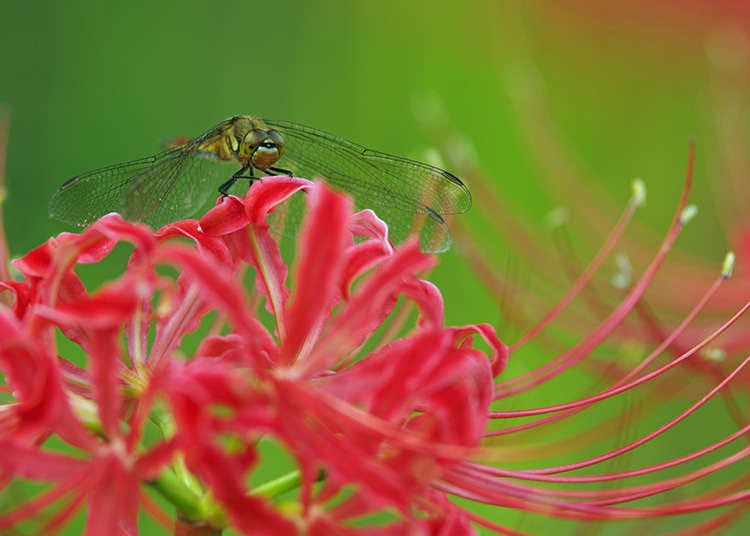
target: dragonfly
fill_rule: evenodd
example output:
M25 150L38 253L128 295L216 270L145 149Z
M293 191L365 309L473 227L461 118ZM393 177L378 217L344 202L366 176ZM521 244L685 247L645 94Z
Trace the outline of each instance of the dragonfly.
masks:
M238 182L254 181L270 175L289 175L311 179L320 177L334 187L351 194L358 210L371 209L388 224L390 239L396 243L417 234L424 252L442 252L449 248L450 236L444 216L466 212L471 206L470 190L457 176L432 165L370 149L321 130L286 121L266 120L246 115L237 115L221 122L195 138L182 140L158 154L93 170L71 178L61 185L50 202L49 212L53 219L83 227L109 212L118 212L127 220L144 222L156 227L191 216L206 205L212 194L228 195ZM295 220L304 208L299 199L296 206L290 204L292 217L285 217L281 234L294 233Z

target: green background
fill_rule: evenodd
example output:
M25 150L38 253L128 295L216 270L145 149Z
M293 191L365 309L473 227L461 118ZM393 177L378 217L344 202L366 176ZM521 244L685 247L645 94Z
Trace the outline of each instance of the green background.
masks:
M551 2L302 1L142 2L0 2L0 100L12 113L6 180L5 224L12 255L20 255L66 227L47 218L47 201L62 181L86 170L154 153L162 141L174 136L194 136L227 116L244 113L297 122L325 130L382 151L420 158L440 137L417 121L418 112L439 99L451 130L470 142L486 180L500 193L510 212L538 228L551 208L576 205L577 191L557 192L551 186L556 180L538 164L549 149L534 134L533 116L522 105L529 83L540 90L547 107L543 115L556 129L570 159L588 172L581 177L581 189L603 188L620 208L626 203L632 178L641 177L648 183L649 203L639 218L659 234L665 231L681 188L689 139L696 139L698 155L694 201L700 205L700 219L680 241L683 247L718 264L728 246L727 234L709 192L721 184L724 154L717 133L721 120L714 108L716 67L710 60L716 32L733 25L731 18L635 4L628 10L600 6L592 12L580 1L562 9ZM474 279L458 247L443 256L433 278L445 295L449 323L493 322L510 341L518 331L507 322L498 303ZM461 217L490 250L497 274L521 286L530 281L529 268L487 230L482 215L476 211ZM602 237L580 236L582 256L586 258ZM550 402L548 390L525 398L526 406ZM521 531L537 528L511 516ZM745 102L734 113L748 114Z

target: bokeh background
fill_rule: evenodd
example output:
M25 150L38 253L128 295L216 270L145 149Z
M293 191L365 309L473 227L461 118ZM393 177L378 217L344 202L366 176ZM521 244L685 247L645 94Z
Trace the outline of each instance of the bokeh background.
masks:
M630 195L630 180L642 177L650 194L638 222L658 236L666 229L682 185L689 140L697 141L696 185L692 198L701 213L681 238L680 247L718 271L722 255L740 235L748 133L748 11L743 2L593 2L405 1L352 2L348 0L180 2L0 1L0 103L13 114L7 157L5 222L11 254L19 255L67 227L46 217L48 199L63 180L90 169L151 154L165 138L196 135L225 117L245 113L308 124L379 150L420 158L438 142L477 163L482 179L503 198L503 210L542 230L548 213L565 207L574 232L578 210L595 204L604 215L601 234L588 223L570 236L579 241L582 258L593 250ZM458 245L444 256L433 276L445 295L448 320L453 323L490 321L508 338L515 334L497 301L473 276ZM480 210L460 217L479 243L492 248L497 275L521 286L531 279L511 248L500 247Z

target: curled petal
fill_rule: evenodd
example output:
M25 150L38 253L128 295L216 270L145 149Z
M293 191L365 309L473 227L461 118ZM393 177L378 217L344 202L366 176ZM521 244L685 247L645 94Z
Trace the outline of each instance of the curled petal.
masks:
M486 423L486 412L492 400L493 386L490 361L482 352L458 343L458 335L444 329L421 330L411 337L397 340L375 352L343 371L322 382L328 392L358 407L363 406L372 414L400 426L415 426L412 416L417 412L422 415L420 419L421 433L441 442L472 446L477 443ZM427 415L431 421L427 425Z
M111 241L126 241L131 243L143 254L148 254L152 251L156 244L155 238L150 228L144 224L129 222L125 220L118 214L110 214L101 218L80 235L83 242L87 236L87 233L99 233ZM78 262L93 262L98 259L93 255L88 255L84 252Z
M496 377L505 369L510 355L509 347L498 338L493 326L485 323L472 325L456 328L449 328L455 335L459 339L464 339L464 344L471 345L471 339L466 337L473 334L479 334L490 347L492 351L489 357L492 369L493 376Z
M344 299L349 299L350 295L350 289L353 284L355 279L374 266L380 261L394 252L389 244L375 240L369 240L350 247L347 252L345 264L343 271L339 292Z
M201 252L209 252L222 262L229 264L233 260L226 243L222 240L207 233L199 224L198 220L183 220L162 227L156 234L157 238L161 241L166 241L175 237L184 237L189 238L195 242Z
M262 179L249 189L247 194L243 200L247 214L254 227L264 226L268 227L267 215L273 210L275 206L283 202L298 191L307 189L312 184L308 180L292 177L277 176L269 180Z
M45 243L35 248L22 257L13 261L12 265L28 280L45 277L48 273L52 264L52 254L51 250L55 245L54 239L50 239Z
M428 281L415 278L405 280L403 288L404 295L413 300L418 306L420 311L419 326L427 328L438 328L443 326L444 316L444 304L439 289L432 283Z
M243 201L239 198L235 196L226 196L218 200L216 205L203 216L200 220L200 228L207 236L219 236L229 234L247 226L250 221L245 209Z
M382 243L387 248L389 253L393 250L388 238L388 228L384 221L378 217L372 210L366 209L353 214L349 223L349 231L356 236L369 238Z

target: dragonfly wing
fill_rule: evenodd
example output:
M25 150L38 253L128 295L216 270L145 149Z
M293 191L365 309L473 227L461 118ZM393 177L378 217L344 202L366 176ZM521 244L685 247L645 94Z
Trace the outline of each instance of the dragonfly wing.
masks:
M188 141L184 144L162 154L161 160L155 165L145 170L133 179L125 192L121 203L123 216L132 220L143 221L155 227L159 227L173 221L193 215L206 204L212 193L216 194L218 187L237 169L237 163L219 160L213 153L204 152L201 147L212 142L232 119L228 119L219 123L199 136Z
M145 158L105 167L82 174L70 179L63 184L52 197L49 208L50 217L68 223L81 226L85 226L105 214L121 210L121 202L131 182L145 170L150 169L159 160L160 154Z
M471 205L468 189L454 176L437 168L411 160L369 150L362 146L324 132L292 123L277 121L265 121L266 125L279 131L286 140L286 151L276 167L290 170L296 175L312 179L318 175L335 187L351 193L358 209L371 208L388 223L392 239L397 243L411 234L419 234L423 248L427 251L444 251L450 243L447 227L442 215L465 211Z
M195 150L181 151L179 155L168 159L140 173L129 185L122 202L122 214L126 219L146 222L156 228L173 221L194 215L197 211L205 206L210 198L218 195L218 187L238 169L237 163L220 160L210 154Z
M229 120L225 120L185 144L162 153L141 159L94 170L70 179L55 193L50 204L50 217L77 225L84 226L109 212L120 212L126 219L145 222L157 226L191 215L204 205L211 194L237 167L218 160L213 154L201 151L201 146L218 136Z
M423 206L428 207L443 215L465 213L471 206L471 195L466 185L453 174L431 165L401 157L374 151L368 149L365 153L366 160L383 173L395 180L399 181L399 191L410 198L418 200Z

